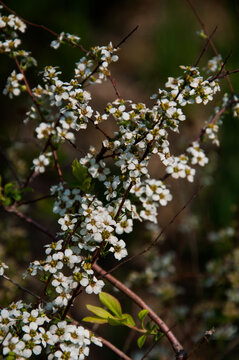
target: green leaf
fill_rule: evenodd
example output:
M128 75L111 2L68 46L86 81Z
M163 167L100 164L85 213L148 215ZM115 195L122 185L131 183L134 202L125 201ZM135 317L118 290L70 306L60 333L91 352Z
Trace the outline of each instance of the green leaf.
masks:
M149 312L149 310L144 309L142 310L138 313L138 318L140 322L142 328L144 328L144 327L143 323L145 318Z
M83 321L93 323L104 324L102 323L106 323L109 321L107 320L102 318L94 317L86 317L81 320Z
M123 314L122 315L122 319L124 319L124 320L123 324L131 326L135 326L135 323L131 315L126 313L125 313Z
M141 349L143 346L147 337L146 335L142 335L142 336L138 338L137 343L139 348Z
M73 159L75 160L72 163L72 171L74 176L78 181L78 186L82 191L86 191L90 189L92 179L89 175L88 170L85 166L81 165L77 159Z
M124 320L126 319L122 319L110 317L108 319L108 323L113 326L120 326L124 325Z
M110 311L118 317L121 317L122 315L122 311L121 306L118 300L113 296L105 292L101 292L99 295L99 298L102 304L106 306Z
M154 337L154 341L157 342L164 336L164 333L160 332L158 332Z
M6 357L5 359L8 360L15 360L16 358L16 354L14 352L10 351Z
M110 317L112 317L112 316L109 312L104 309L100 307L98 307L91 305L86 305L87 309L93 313L94 314L101 318L106 319Z

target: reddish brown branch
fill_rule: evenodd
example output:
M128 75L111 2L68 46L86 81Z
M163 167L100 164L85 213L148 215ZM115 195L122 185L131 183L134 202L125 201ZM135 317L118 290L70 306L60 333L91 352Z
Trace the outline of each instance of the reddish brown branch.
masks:
M98 338L102 341L103 345L107 346L107 347L115 353L121 358L127 360L133 360L129 357L123 352L115 346L112 343L105 339L97 335L97 339Z
M121 96L116 84L114 79L113 79L111 75L108 76L108 77L110 80L114 88L116 94L119 100L120 98L121 100Z
M56 148L55 150L52 144L51 144L53 155L54 160L56 169L57 171L61 182L63 182L63 176L61 168L59 163Z
M39 114L43 122L45 121L44 115L43 115L39 105L35 98L35 96L33 94L30 86L25 75L25 73L21 66L20 65L18 60L15 56L15 61L17 66L19 70L23 76L23 80L26 86L27 91L36 107Z
M93 264L93 269L99 274L105 278L117 288L136 303L141 309L145 309L149 311L148 315L158 326L162 332L163 332L170 342L176 354L177 353L182 352L183 348L183 347L169 328L166 324L148 305L136 294L126 286L114 277L113 276L109 274L99 266L97 264Z

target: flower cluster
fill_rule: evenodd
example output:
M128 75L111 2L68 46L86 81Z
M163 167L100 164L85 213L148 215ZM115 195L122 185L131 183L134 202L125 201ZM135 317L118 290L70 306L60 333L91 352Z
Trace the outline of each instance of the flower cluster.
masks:
M100 340L96 338L87 330L80 326L69 324L65 321L58 322L57 325L53 324L49 326L50 320L40 307L31 310L29 306L19 301L12 304L7 308L0 311L0 338L2 345L2 355L7 356L13 354L20 360L28 359L35 355L40 355L44 348L47 355L47 360L60 359L65 359L80 360L85 358L89 353L89 345L92 342L99 346L102 346Z
M21 91L24 90L25 90L25 86L20 83L23 79L23 75L22 73L18 73L18 75L14 69L9 77L8 77L6 86L4 90L3 89L3 94L6 95L8 94L10 98L13 98L13 96L17 96L20 95Z

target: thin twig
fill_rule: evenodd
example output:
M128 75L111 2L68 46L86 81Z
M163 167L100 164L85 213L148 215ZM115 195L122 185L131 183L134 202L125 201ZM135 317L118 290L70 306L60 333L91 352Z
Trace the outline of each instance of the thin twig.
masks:
M152 343L146 352L141 359L142 360L144 360L149 354L158 343L159 342L152 342Z
M108 76L108 77L110 80L115 90L116 96L117 94L118 99L121 99L121 96L116 84L114 79L113 79L111 75Z
M209 330L205 332L205 333L200 341L199 341L188 355L187 358L188 360L202 345L206 342L208 342L209 338L215 333L215 329L213 328Z
M29 224L35 228L36 228L53 240L55 241L56 239L54 235L47 229L29 217L26 216L20 212L13 206L7 206L9 207L4 207L4 208L7 212L15 214L16 216Z
M59 176L60 181L62 182L64 181L62 171L59 163L56 148L55 150L53 146L51 143L52 153L53 151L53 156L55 164L56 169Z
M139 25L138 25L126 35L116 46L116 48L118 48L125 42L126 42L127 39L131 36L132 36L133 33L136 32L139 27Z
M39 114L43 122L45 122L45 118L38 103L33 94L30 86L25 75L25 73L24 71L20 65L17 58L16 57L14 58L17 66L19 70L23 76L23 80L26 86L27 91L36 107Z
M198 12L192 3L191 0L186 0L189 5L191 8L195 16L198 20L202 27L204 32L207 36L209 38L209 34L208 33L207 28L205 24L201 18ZM211 38L209 40L210 45L215 55L218 56L219 54ZM231 93L234 94L234 92L230 79L228 75L225 76Z
M4 279L10 282L20 289L23 290L23 291L28 293L34 297L38 299L41 297L30 290L24 287L13 280L9 278L9 277L4 274L2 275L1 275Z
M115 346L112 343L105 339L97 335L97 337L101 340L103 344L113 351L115 353L120 356L121 359L129 360L133 360L131 358L127 356L127 355Z
M18 183L20 187L22 184L22 182L18 176L17 172L16 172L12 163L1 147L0 148L0 153L5 159L14 177Z
M21 201L16 204L17 207L18 205L18 207L23 205L27 205L33 203L43 200L50 198L51 198L55 195L47 194L49 195L45 195L38 198L26 201L22 201L21 203Z
M157 236L150 244L150 245L141 251L137 253L136 254L124 259L108 271L107 274L109 274L113 272L120 267L128 262L133 260L137 257L141 256L150 250L151 250L152 247L156 246L159 241L161 237L165 232L170 225L173 224L177 217L182 213L198 194L200 190L203 187L199 187L196 192L194 192L192 196L189 199L183 206L171 219L160 232Z
M221 76L222 71L225 67L225 66L229 59L232 55L232 51L230 51L230 52L226 57L222 64L220 69L217 74L213 76L209 79L207 80L210 82L216 79L220 79L220 74Z
M94 125L94 127L98 130L109 140L111 140L111 138L99 125L95 124L93 119L89 118L88 118L90 122Z
M214 35L218 27L219 26L216 26L209 37L208 37L206 42L198 58L194 64L193 66L196 67L199 63L202 57L206 51L210 43L210 41Z

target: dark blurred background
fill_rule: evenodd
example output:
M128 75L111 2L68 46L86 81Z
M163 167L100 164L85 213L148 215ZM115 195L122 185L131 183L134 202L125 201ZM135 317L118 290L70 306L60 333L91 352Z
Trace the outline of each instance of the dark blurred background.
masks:
M119 54L120 60L112 66L112 75L123 98L149 103L149 96L163 86L168 76L181 76L179 65L193 65L205 43L196 33L201 27L186 1L160 0L108 1L57 0L28 1L9 0L6 4L22 17L35 23L42 24L59 33L63 31L78 35L82 38L82 43L86 49L96 45L107 45L111 40L115 45L138 24L138 29L122 46ZM171 189L176 201L166 209L161 210L159 216L161 226L165 225L173 214L180 208L200 184L205 185L197 198L185 212L168 231L168 243L162 247L165 251L171 249L177 254L175 265L180 272L199 273L205 270L205 263L214 250L208 250L207 233L228 226L233 226L237 229L239 190L238 142L239 126L238 121L229 114L225 119L220 137L222 146L210 155L211 164L200 172L202 180L196 179L196 185L189 185L182 181L169 181ZM28 173L27 168L38 149L34 144L24 142L28 137L32 138L33 125L26 126L21 123L31 102L25 94L13 100L0 96L1 114L1 148L5 148L10 158L17 160L17 166L23 178ZM193 1L210 34L216 25L218 27L213 39L217 49L224 59L233 51L225 67L231 70L239 67L239 1L199 1ZM37 73L46 65L59 66L62 72L62 80L69 80L73 74L74 64L84 55L70 46L62 46L56 51L49 46L54 37L40 29L29 27L23 38L23 48L31 51L38 62L37 72L27 72L32 87L38 83ZM20 267L25 268L29 259L44 257L42 245L50 241L29 228L22 230L20 221L13 221L2 212L4 221L0 228L3 244L0 250L7 257L17 260ZM183 126L182 134L172 136L173 146L175 153L180 153L196 138L204 121L209 117L214 106L218 104L220 94L213 103L206 106L193 106L186 111L189 120ZM59 231L56 218L51 216L52 200L45 200L31 207L31 215L54 231ZM96 109L102 110L107 103L116 97L110 82L92 87L92 103ZM199 285L195 285L195 278L190 278L178 283L186 289L185 296L179 300L190 308L190 314L195 315L192 310L199 298L203 298ZM49 192L49 186L58 182L52 170L47 174L43 174L31 184L38 192L38 196ZM4 88L7 77L15 65L6 56L1 56L0 79L0 92ZM190 348L194 339L190 337L195 320L188 325L179 324L174 330ZM77 155L67 144L59 154L65 173L70 172L70 164ZM97 147L102 139L93 129L89 129L91 136L77 137L77 145L87 152L90 137ZM212 348L203 351L198 359L207 359L216 353L215 359L220 360L219 354L229 343L222 343L221 348L213 344ZM195 230L197 234L192 234L189 224L192 208L200 226ZM154 159L151 165L151 172L156 179L164 174ZM114 341L120 348L125 340L125 334L117 329ZM9 181L9 171L6 161L2 157L1 162L3 178ZM200 63L201 67L205 66L208 59L215 56L209 47ZM230 77L236 94L238 91L238 74L234 74ZM222 359L237 360L237 347ZM159 306L162 316L170 317L169 311L164 312L164 307L157 304L157 297L153 301L154 307ZM99 359L104 356L92 352L90 359ZM143 269L144 261L138 260L135 267ZM116 359L115 355L106 352L104 358ZM222 80L222 91L228 91L226 82ZM169 355L161 353L160 359L170 359ZM132 237L132 252L137 244ZM19 161L22 153L27 163ZM180 232L182 227L188 228L188 232ZM112 132L111 126L106 124L106 128ZM12 290L7 289L10 299ZM16 255L16 246L21 250ZM131 356L136 347L132 346ZM124 277L123 269L119 276ZM212 147L208 146L209 155Z

